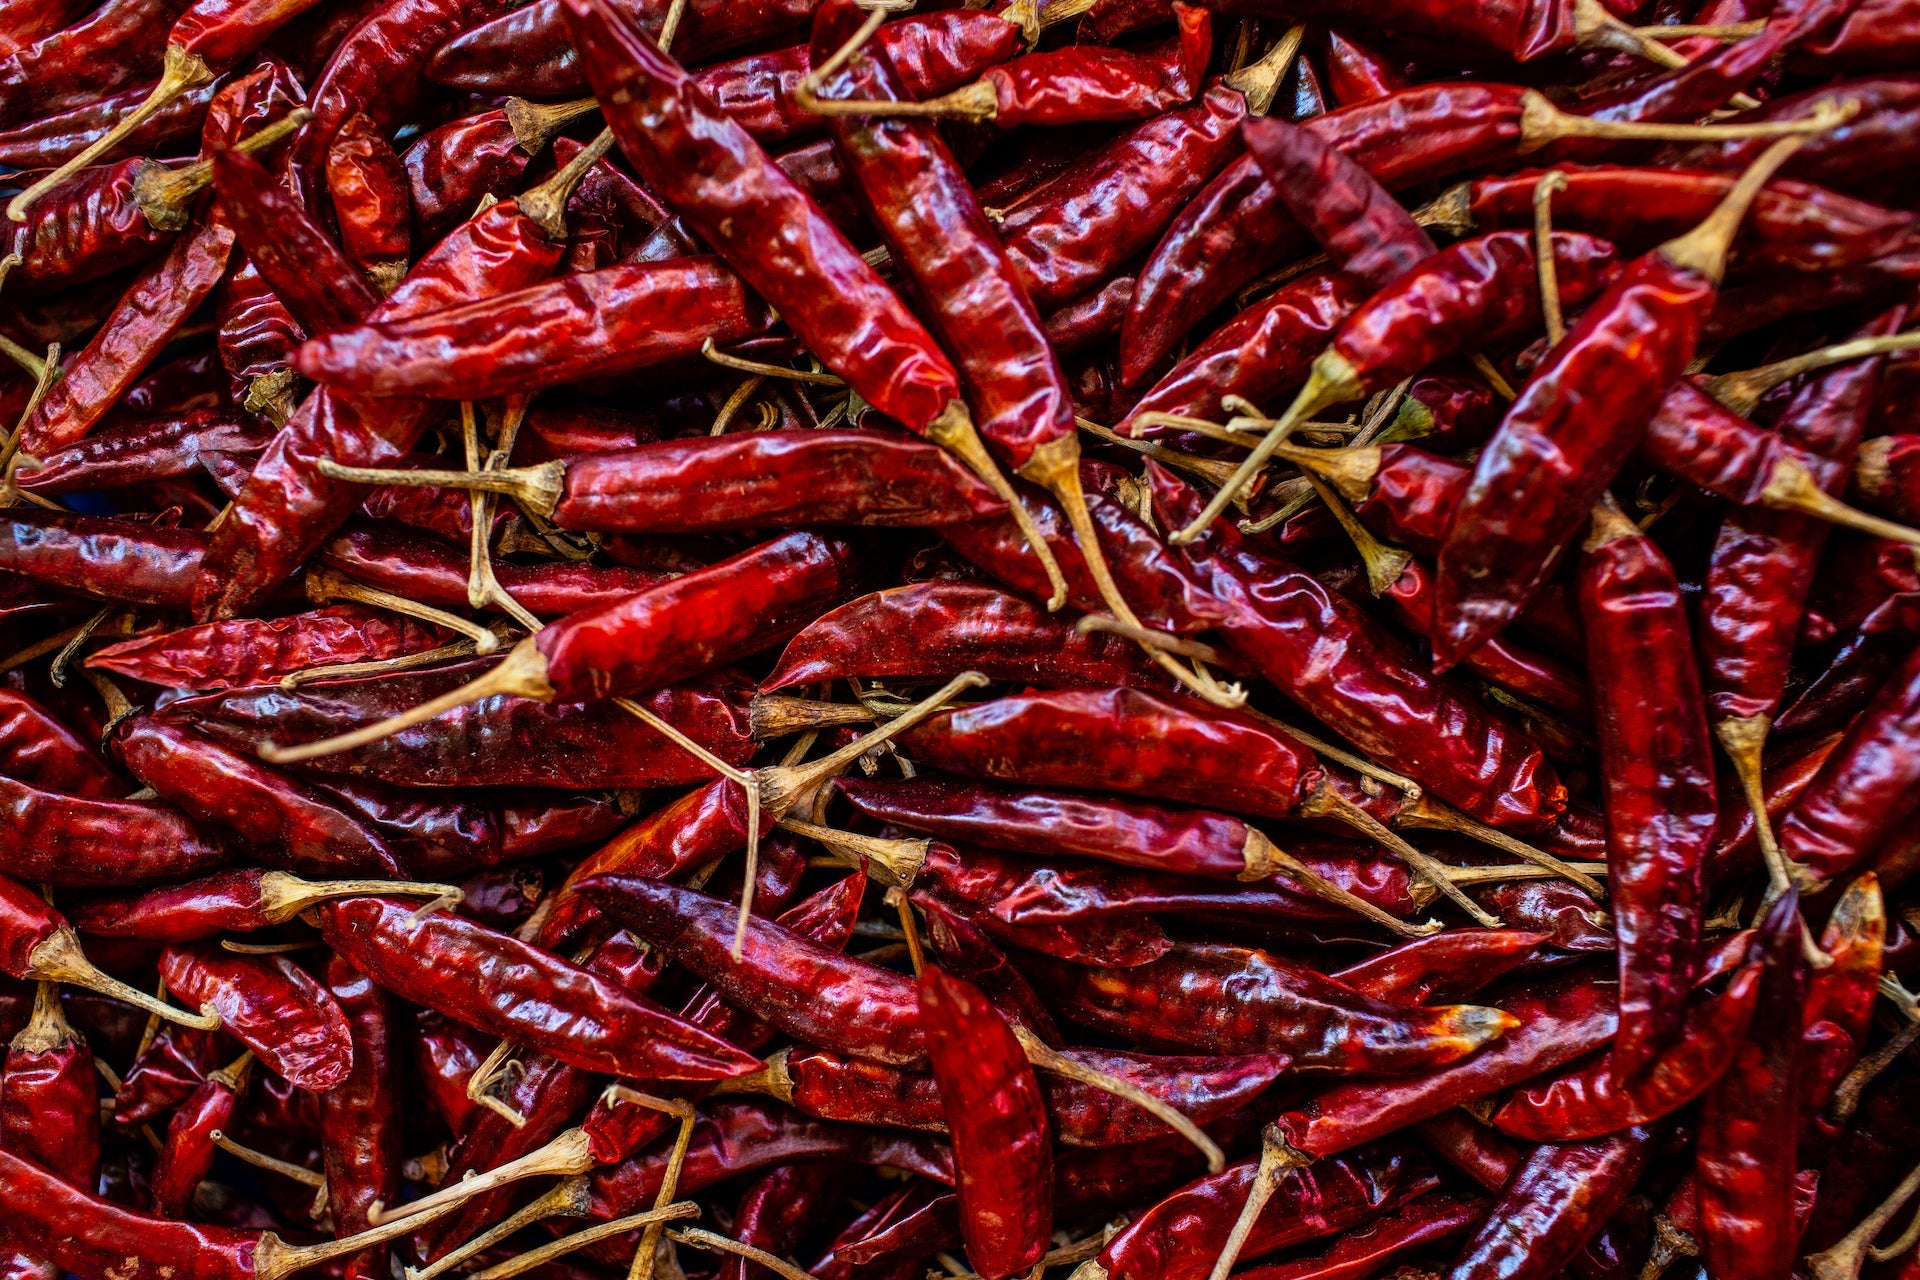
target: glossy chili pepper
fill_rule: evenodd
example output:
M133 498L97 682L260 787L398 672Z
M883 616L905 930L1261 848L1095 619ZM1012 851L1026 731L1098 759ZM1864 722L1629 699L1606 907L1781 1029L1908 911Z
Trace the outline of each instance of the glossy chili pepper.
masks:
M1795 145L1780 142L1734 186L1713 213L1694 230L1635 261L1548 355L1482 455L1440 552L1435 667L1448 669L1483 639L1498 632L1543 580L1552 561L1578 528L1579 519L1619 468L1693 352L1724 268L1727 245L1755 192Z
M243 262L229 273L215 293L221 360L231 379L234 398L250 412L266 415L270 422L282 423L293 411L292 353L306 335L250 262Z
M373 1211L397 1203L400 1188L401 1132L399 1064L396 1060L398 1028L395 1010L387 994L347 961L335 955L328 963L324 982L346 1017L352 1037L354 1065L345 1081L323 1095L321 1133L329 1199L338 1235L352 1235L372 1225ZM349 1277L371 1276L385 1260L384 1249L357 1256L348 1265Z
M880 1200L845 1228L821 1257L807 1269L821 1280L851 1280L875 1263L884 1265L891 1276L919 1269L935 1252L961 1244L957 1218L957 1197L945 1187L928 1180L916 1180Z
M106 646L89 654L88 665L168 688L213 691L271 683L312 667L377 661L431 649L445 637L439 627L350 603L272 619L238 619L230 622L205 624Z
M386 841L375 831L330 804L307 787L249 757L226 750L174 724L161 723L143 714L120 720L112 730L112 749L130 773L203 827L223 831L265 862L315 874L400 876L400 865Z
M178 609L185 604L206 548L206 536L196 530L145 525L126 520L28 508L14 508L0 524L0 566L45 584L100 599Z
M364 115L349 116L328 148L326 164L327 187L343 250L373 286L376 293L384 297L403 278L411 255L412 215L407 171L392 147Z
M58 984L44 981L37 985L31 1020L10 1042L0 1074L0 1141L9 1150L38 1163L72 1185L85 1189L95 1184L101 1159L100 1110L93 1055L85 1039L70 1026L62 1014Z
M219 1150L212 1135L231 1126L246 1086L252 1059L248 1057L215 1072L190 1095L171 1118L152 1176L151 1196L154 1212L165 1218L188 1218L196 1189L211 1170Z
M150 883L186 875L203 874L227 861L227 850L204 834L180 811L164 803L71 795L0 777L0 809L8 818L0 834L0 869L11 875L64 886L94 886Z
M843 1174L841 1167L829 1162L795 1164L777 1167L754 1181L741 1198L734 1215L734 1235L737 1240L778 1256L788 1255L798 1246L812 1223L830 1207L837 1194L836 1182ZM765 1280L770 1273L764 1265L730 1254L721 1264L721 1280Z
M497 1035L545 1050L584 1070L654 1078L715 1079L753 1069L755 1062L727 1044L591 974L509 936L442 913L413 921L412 908L390 899L369 897L320 904L313 909L324 936L334 948L386 989Z
M1257 552L1234 531L1217 523L1183 551L1203 586L1236 605L1236 617L1225 627L1234 649L1296 701L1376 758L1390 761L1468 815L1493 826L1524 831L1546 828L1564 807L1566 790L1540 751L1524 735L1445 684L1419 672L1355 606L1300 569ZM1189 524L1200 509L1199 496L1163 468L1149 461L1148 474L1156 508L1169 528Z
M1332 1247L1319 1254L1252 1268L1243 1274L1262 1280L1341 1280L1376 1273L1404 1254L1418 1252L1463 1232L1486 1218L1489 1202L1442 1190L1426 1193L1342 1234ZM1404 1280L1418 1280L1419 1272L1396 1272Z
M1524 1277L1529 1280L1556 1275L1625 1202L1653 1153L1656 1134L1644 1125L1617 1134L1578 1142L1548 1142L1536 1147L1458 1257L1451 1272L1451 1280L1489 1280L1493 1277Z
M1703 867L1717 817L1712 751L1686 609L1671 566L1653 542L1610 504L1596 511L1579 572L1580 599L1602 756L1608 833L1609 904L1619 945L1621 1018L1612 1056L1621 1077L1635 1076L1680 1030L1694 978L1705 896Z
M738 277L717 259L701 256L617 266L564 277L443 311L354 328L333 324L334 334L308 327L316 335L297 354L294 367L342 394L475 399L599 377L620 375L698 355L703 342L730 343L764 332L769 318Z
M232 512L216 532L211 558L195 588L195 611L202 622L237 616L276 586L346 517L360 497L358 490L319 474L317 460L323 456L358 465L377 465L406 454L426 427L428 407L420 401L363 402L324 393L308 397L255 467ZM376 319L391 319L443 308L484 295L526 286L553 272L562 251L514 201L506 201L474 216L425 255L374 315ZM391 10L430 5L434 0L394 0ZM380 21L363 26L355 35L379 33Z
M337 1004L323 986L285 956L254 956L227 952L216 947L188 944L168 946L161 954L160 970L170 992L197 1007L207 1003L220 1013L223 1029L254 1051L261 1062L299 1088L321 1093L345 1081L354 1061L349 1028Z
M1409 1074L1445 1065L1514 1029L1515 1020L1494 1010L1464 1004L1414 1010L1366 996L1318 973L1257 950L1193 943L1179 947L1158 962L1125 970L1069 966L1029 957L1027 964L1045 975L1057 1009L1076 1022L1150 1046L1179 1046L1219 1053L1279 1052L1291 1055L1297 1067L1341 1073ZM1226 991L1234 992L1232 1008L1220 1003Z
M1167 681L1135 647L1106 632L1083 632L1023 600L981 583L927 582L892 588L860 598L822 616L789 641L775 669L759 686L765 691L842 678L948 677L964 669L977 669L994 679L1015 680L1038 686L1072 685L1165 687Z
M1912 788L1907 778L1913 755L1908 747L1916 697L1920 697L1920 648L1916 648L1862 713L1837 749L1827 758L1813 782L1778 826L1782 853L1821 880L1834 879L1859 864L1911 815Z
M1754 1021L1727 1070L1705 1096L1701 1111L1696 1168L1701 1236L1709 1266L1730 1275L1784 1278L1792 1273L1798 1233L1794 1215L1797 1127L1786 1119L1800 1112L1800 1069L1803 1045L1802 1019L1809 980L1801 946L1797 893L1790 889L1775 902L1754 945L1763 965Z
M378 303L378 296L336 243L283 183L257 160L229 149L214 151L213 170L222 211L248 258L307 333L318 335L359 324Z
M1526 962L1539 946L1549 940L1546 935L1512 930L1480 930L1460 929L1409 941L1329 975L1334 979L1372 998L1409 1005L1424 1005L1434 1000L1459 1000L1499 978L1503 972Z
M984 994L970 984L929 965L919 978L919 1021L952 1141L961 1228L970 1261L985 1280L1003 1280L1025 1273L1048 1249L1053 1219L1049 1121L1039 1085L1020 1042Z
M57 194L35 205L25 222L0 229L0 243L24 259L8 277L13 287L30 291L52 291L99 279L134 264L148 261L174 243L177 227L156 226L144 207L151 199L141 177L160 167L141 157L85 170Z
M1034 951L1075 963L1122 967L1146 963L1165 954L1171 944L1157 923L1137 913L1102 913L1045 921L1017 920L999 910L1006 898L1018 892L1021 881L1041 878L1027 873L1022 863L979 850L959 851L943 843L931 842L915 880L914 895L940 897L999 944Z
M1394 282L1436 251L1431 238L1364 168L1316 134L1278 120L1267 118L1242 122L1241 133L1244 145L1296 217L1328 254L1335 266L1376 291Z
M1499 1192L1525 1160L1525 1154L1520 1148L1471 1117L1463 1109L1455 1108L1410 1126L1422 1143L1449 1165L1486 1190Z
M23 693L0 689L0 774L39 790L96 800L112 800L133 790L99 756L48 709Z
M218 1032L163 1023L152 1041L134 1058L114 1099L112 1118L114 1125L130 1131L167 1114L195 1090L212 1073L235 1055L234 1041Z
M1411 1148L1396 1144L1383 1144L1307 1168L1287 1170L1278 1180L1273 1195L1256 1220L1241 1253L1253 1257L1305 1241L1341 1234L1388 1208L1433 1189L1440 1180ZM1110 1241L1093 1262L1092 1280L1202 1280L1211 1268L1257 1175L1256 1162L1248 1159L1187 1185L1154 1205Z
M53 452L15 473L14 482L23 490L48 496L85 490L129 488L158 479L190 474L199 469L205 456L218 453L249 455L259 452L272 434L250 418L221 410L196 410L182 415L120 421L71 446Z
M407 173L413 232L421 244L432 242L472 214L475 205L486 195L504 199L519 183L545 139L522 139L504 109L495 109L450 121L422 134L404 153L401 160Z
M99 897L80 905L75 912L76 927L90 935L132 937L171 943L185 943L211 938L223 932L249 932L285 922L327 897L368 892L365 882L306 882L286 872L245 870L227 872L130 897ZM420 886L418 892L431 898L446 886ZM387 892L400 892L405 886L380 886Z
M0 122L11 123L80 105L152 75L158 66L157 48L165 29L186 7L182 0L122 0L95 10L73 25L61 27L14 49L0 63Z
M1613 1072L1610 1053L1553 1080L1521 1090L1495 1113L1493 1123L1504 1133L1529 1139L1562 1141L1590 1137L1657 1120L1700 1095L1727 1069L1745 1034L1759 994L1760 969L1757 963L1742 967L1724 992L1701 1006L1675 1042L1634 1077L1623 1077Z
M1894 75L1858 78L1778 97L1741 118L1775 121L1807 118L1820 104L1848 100L1861 104L1858 115L1815 140L1787 168L1800 179L1872 199L1882 187L1876 180L1885 163L1896 163L1913 145L1912 126L1920 104L1920 94L1909 77ZM1664 148L1654 156L1658 162L1715 170L1740 169L1766 145L1745 139Z

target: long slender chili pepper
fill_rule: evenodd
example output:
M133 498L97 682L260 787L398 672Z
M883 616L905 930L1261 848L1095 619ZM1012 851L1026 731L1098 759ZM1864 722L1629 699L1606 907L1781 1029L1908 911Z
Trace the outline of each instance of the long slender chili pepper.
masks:
M338 1235L350 1235L371 1227L377 1211L396 1202L400 1191L401 1137L398 1018L387 994L346 960L336 956L329 960L324 982L348 1021L355 1064L346 1080L323 1096L321 1128L328 1194ZM348 1262L348 1277L372 1277L385 1259L384 1252L370 1251Z
M219 1151L213 1136L232 1124L248 1082L254 1058L249 1050L241 1059L211 1074L182 1104L171 1119L152 1177L151 1195L154 1211L162 1217L180 1219L187 1217L196 1188L211 1170Z
M214 179L223 213L248 258L306 332L317 335L356 325L377 305L378 296L337 245L286 187L258 161L228 149L215 151L213 158Z
M961 1228L971 1261L985 1280L1003 1280L1025 1273L1048 1249L1053 1220L1049 1122L1040 1089L1020 1042L984 994L970 984L929 965L919 978L918 1019L952 1139Z
M434 648L445 636L438 628L398 615L349 603L268 620L246 619L200 625L108 645L89 655L87 665L168 688L210 691L273 683L313 667L378 661Z
M1488 1280L1492 1277L1523 1277L1532 1280L1557 1274L1624 1203L1653 1153L1655 1133L1643 1125L1615 1135L1575 1142L1548 1142L1536 1147L1460 1254L1450 1274L1451 1280Z
M0 88L6 89L0 121L10 123L89 102L102 95L151 76L159 65L152 48L163 28L175 21L185 7L180 0L124 0L95 10L69 26L59 26L40 37L19 43L0 64Z
M315 1092L331 1089L345 1080L353 1064L353 1048L345 1018L326 989L286 956L253 956L229 953L212 946L171 944L161 953L160 970L169 990L184 999L219 1012L223 1029L254 1051L261 1061L295 1086Z
M1606 798L1610 904L1619 945L1621 1017L1612 1058L1622 1078L1635 1074L1679 1031L1694 978L1704 902L1703 866L1717 817L1711 749L1686 610L1670 563L1610 502L1598 507L1578 572L1588 667L1593 675Z
M227 862L228 850L204 834L184 814L169 805L149 801L80 796L24 783L0 776L0 810L8 822L0 833L0 869L9 875L62 886L93 886L152 883L180 876L204 874Z
M1484 639L1500 630L1537 587L1578 526L1579 516L1599 496L1690 357L1724 268L1728 244L1759 188L1800 143L1789 138L1775 144L1695 230L1634 262L1551 353L1486 449L1452 521L1440 555L1434 647L1436 668L1446 670Z
M285 871L231 871L130 897L99 897L83 904L75 911L76 928L90 935L144 938L167 943L183 943L212 938L223 932L250 932L288 921L316 903L334 897L372 893L416 893L429 899L451 893L450 886L367 881L305 881Z
M152 84L140 84L0 131L0 162L19 169L52 168L80 153L151 92ZM211 100L221 85L217 82L201 86L153 117L116 147L113 154L151 154L197 136Z
M215 454L251 455L257 453L271 438L270 432L248 416L220 410L197 410L182 414L125 421L106 428L73 445L35 459L14 474L13 483L24 491L50 496L89 489L129 488L169 476L192 474Z

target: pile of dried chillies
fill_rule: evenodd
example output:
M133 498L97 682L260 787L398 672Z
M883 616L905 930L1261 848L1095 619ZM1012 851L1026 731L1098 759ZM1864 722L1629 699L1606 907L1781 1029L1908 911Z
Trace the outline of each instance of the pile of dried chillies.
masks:
M0 23L0 858L0 1272L24 1280L273 1280L292 1275L668 1280L1177 1280L1920 1279L1920 996L1920 533L1920 0L1018 0L980 6L799 0L9 0Z

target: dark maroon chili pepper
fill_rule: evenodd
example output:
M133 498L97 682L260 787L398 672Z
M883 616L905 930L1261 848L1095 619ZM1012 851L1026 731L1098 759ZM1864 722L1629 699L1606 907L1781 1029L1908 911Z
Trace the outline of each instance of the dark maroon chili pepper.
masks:
M918 1019L952 1140L961 1229L970 1261L985 1280L1008 1280L1029 1270L1048 1249L1053 1225L1051 1139L1048 1116L1038 1082L1019 1039L987 997L971 984L929 965L919 976Z
M1654 1152L1656 1133L1644 1125L1617 1134L1576 1142L1548 1142L1536 1147L1461 1252L1450 1274L1451 1280L1491 1280L1495 1277L1536 1280L1557 1275L1624 1204Z
M329 1200L338 1235L353 1235L373 1225L377 1210L397 1204L400 1188L402 1123L396 1010L386 993L346 960L336 955L329 960L324 982L347 1019L353 1046L354 1066L345 1081L322 1096L322 1143ZM384 1249L360 1255L348 1263L349 1280L373 1276L386 1259Z
M838 1195L838 1180L845 1175L842 1167L830 1162L793 1164L777 1167L753 1182L742 1196L734 1214L734 1238L778 1257L792 1253L814 1223L831 1208ZM772 1272L762 1264L731 1254L722 1261L719 1280L767 1280Z
M334 241L274 173L252 157L227 149L215 151L212 161L221 210L249 259L304 330L313 336L359 324L378 303L378 295Z
M1626 1079L1613 1073L1610 1054L1604 1054L1552 1080L1538 1083L1515 1094L1494 1115L1493 1122L1503 1133L1528 1139L1562 1141L1591 1137L1659 1119L1706 1091L1728 1066L1745 1035L1759 993L1760 967L1754 962L1739 970L1725 991L1698 1008L1676 1041L1635 1076Z
M412 216L408 172L389 143L364 115L356 114L346 120L328 148L326 164L327 187L342 249L382 297L387 296L404 276L411 256Z
M1846 100L1860 103L1859 114L1809 144L1786 168L1796 177L1871 200L1885 188L1878 180L1887 164L1897 164L1913 150L1913 123L1920 114L1920 89L1909 74L1850 79L1776 98L1738 119L1773 121L1806 119L1822 105ZM1741 169L1766 146L1747 138L1662 148L1653 158L1657 164L1726 171Z
M1025 964L1045 975L1054 1006L1073 1021L1153 1047L1183 1047L1215 1053L1289 1053L1297 1070L1404 1075L1439 1067L1466 1056L1515 1028L1515 1019L1495 1010L1466 1004L1415 1010L1370 997L1313 971L1259 951L1227 946L1193 944L1180 946L1159 961L1125 970L1066 965L1029 955ZM1233 992L1229 1006L1222 993Z
M22 574L35 582L104 600L169 608L184 607L205 552L207 536L197 530L144 525L121 519L15 507L0 524L0 567Z
M474 26L447 42L433 57L428 75L439 84L482 92L516 92L541 97L577 92L588 80L569 34L561 0L538 0L509 14ZM805 30L814 6L804 0L755 0L747 4L700 0L689 4L674 41L677 51L697 58ZM656 0L624 0L617 13L656 39L671 7Z
M1578 575L1601 753L1608 832L1609 904L1619 945L1621 1018L1612 1058L1622 1079L1636 1075L1681 1028L1694 979L1705 901L1703 867L1717 817L1712 750L1685 603L1665 555L1609 502L1596 509Z
M115 1097L112 1118L114 1125L130 1132L169 1113L235 1052L234 1041L218 1032L162 1023L153 1040L135 1056Z
M0 20L0 51L8 55L65 26L85 11L80 6L65 0L32 0L32 2L10 8L4 20Z
M704 533L779 526L860 525L912 527L971 522L1004 514L1007 509L990 488L940 447L901 434L838 429L760 431L654 443L526 469L413 473L420 481L480 484L512 493L518 503L564 529L616 533ZM397 480L408 473L391 471L381 476ZM350 478L376 478L360 472Z
M1701 1111L1695 1169L1702 1241L1709 1266L1724 1274L1761 1277L1788 1276L1792 1271L1798 1236L1794 1211L1797 1127L1789 1119L1799 1113L1804 1008L1808 993L1808 974L1802 951L1797 892L1790 888L1774 903L1753 945L1764 963L1754 1020L1727 1070L1705 1096Z
M1434 1000L1451 1001L1463 999L1511 969L1525 963L1541 945L1549 941L1547 935L1510 930L1479 930L1457 929L1410 941L1331 974L1332 978L1374 999L1409 1005L1424 1005Z
M1446 685L1419 672L1359 609L1300 569L1255 551L1235 530L1217 523L1184 552L1202 585L1236 605L1236 617L1225 626L1233 648L1295 700L1375 758L1390 761L1475 820L1500 828L1527 831L1546 828L1565 806L1565 788L1537 747L1504 721ZM1146 467L1156 506L1167 528L1190 524L1201 506L1196 493L1151 461Z
M121 0L99 7L72 25L61 27L10 52L0 64L0 123L10 124L81 105L153 75L159 66L158 49L165 29L187 8L183 0Z
M1550 353L1483 452L1440 552L1434 663L1442 671L1506 624L1535 589L1641 434L1691 356L1724 269L1727 245L1758 188L1798 144L1792 140L1776 143L1696 229L1637 260Z
M882 1263L890 1269L882 1274L897 1276L920 1268L935 1252L960 1244L957 1216L957 1197L943 1185L918 1178L872 1205L843 1230L822 1257L807 1269L820 1280L851 1280L870 1264Z
M324 987L285 956L255 956L226 952L214 945L169 945L161 954L159 969L169 991L193 1005L211 1005L221 1016L223 1029L254 1051L265 1065L297 1087L319 1093L343 1083L352 1067L353 1051L349 1030L341 1010Z
M1107 632L1085 632L1017 597L979 583L927 582L892 588L859 598L823 615L788 642L773 672L759 685L764 691L845 678L947 678L961 670L975 669L995 680L1013 680L1043 687L1065 685L1166 687L1167 680L1134 646Z
M108 276L125 267L152 259L175 241L175 229L156 227L143 208L141 175L153 167L150 161L138 158L85 170L55 198L37 204L25 222L0 228L0 246L22 257L7 279L12 288L32 292L55 291Z
M709 776L711 771L634 717L606 703L549 703L503 694L446 712L420 726L351 751L317 757L307 766L321 773L413 787L514 786L581 788L685 785ZM290 693L274 689L241 689L171 702L158 719L191 726L196 733L238 751L251 752L274 741L354 731L461 685L487 662L480 660L431 671L313 684ZM742 680L724 675L670 687L638 700L640 704L728 762L744 764L753 752Z
M1915 465L1916 455L1920 455L1920 442L1913 434L1883 436L1863 442L1858 450L1852 485L1865 504L1900 520L1910 522L1920 518L1920 468Z
M1241 1274L1260 1280L1354 1280L1380 1271L1403 1254L1415 1252L1460 1234L1485 1219L1491 1209L1488 1201L1441 1190L1425 1194L1342 1234L1332 1247L1320 1254L1253 1268ZM1419 1272L1395 1272L1403 1280L1419 1280Z
M449 886L360 881L304 881L286 872L246 870L226 872L129 897L97 897L78 906L73 917L77 928L84 934L141 938L170 943L184 943L212 938L223 932L250 932L286 922L316 903L334 897L372 892L395 893L417 892L428 899L445 893Z
M293 410L293 376L290 369L291 355L306 335L250 262L243 262L224 279L214 295L219 327L219 349L223 365L230 377L233 397L248 412L264 415L272 423L283 423Z
M1471 1117L1463 1108L1454 1108L1410 1126L1425 1146L1449 1165L1486 1190L1499 1192L1524 1161L1525 1153L1517 1146Z
M1308 1168L1290 1169L1277 1179L1271 1198L1255 1222L1240 1251L1250 1257L1331 1235L1340 1235L1389 1208L1433 1189L1440 1181L1416 1150L1399 1144L1382 1144ZM1226 1240L1251 1186L1267 1172L1248 1159L1185 1186L1149 1208L1110 1241L1089 1267L1089 1280L1204 1280Z
M1352 106L1382 98L1407 86L1407 77L1403 67L1398 67L1368 44L1364 44L1346 30L1328 29L1324 65L1329 89L1339 106Z
M152 1176L151 1197L154 1212L163 1217L180 1219L188 1216L196 1189L211 1170L219 1150L212 1135L231 1126L249 1078L253 1058L250 1054L214 1073L193 1091L171 1118Z
M63 1017L58 984L43 981L37 985L31 1020L10 1042L0 1074L0 1145L36 1162L82 1190L95 1185L100 1161L100 1108L93 1054L84 1040Z
M251 758L225 749L174 724L161 723L143 714L120 719L112 731L112 749L127 771L204 828L223 831L263 861L308 874L401 876L400 865L386 841L374 830L331 805L307 787Z
M430 624L354 604L341 604L273 619L245 619L201 625L109 645L88 655L88 665L162 687L204 692L275 683L292 674L315 667L378 661L434 648L446 634Z
M1827 758L1814 781L1778 825L1781 854L1821 881L1835 879L1861 863L1912 815L1915 798L1909 778L1914 759L1911 747L1916 701L1920 699L1920 648L1915 649L1862 713L1839 746Z
M151 883L185 875L205 874L227 861L227 850L201 833L187 817L169 805L147 801L71 795L0 777L0 811L7 819L0 827L0 871L34 881L72 887Z
M336 323L316 332L296 355L295 368L341 394L473 400L598 377L616 376L696 356L705 341L724 344L755 336L768 328L768 315L738 277L714 257L702 256L616 266L567 276L444 311L356 327Z
M119 421L68 447L32 460L14 473L13 482L24 491L50 496L86 490L131 488L157 479L191 474L200 468L204 456L217 453L255 455L271 440L271 431L247 416L219 410L196 410L182 415Z
M0 689L0 775L42 791L98 800L112 800L125 795L134 789L105 764L101 757L46 708L27 695L8 689Z

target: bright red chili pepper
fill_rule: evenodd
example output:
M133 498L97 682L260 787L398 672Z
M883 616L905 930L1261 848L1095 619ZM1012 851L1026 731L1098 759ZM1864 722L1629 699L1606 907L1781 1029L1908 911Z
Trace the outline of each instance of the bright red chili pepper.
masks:
M220 208L248 258L308 334L324 334L359 323L378 303L378 296L332 238L274 174L252 157L228 149L215 151L212 160Z
M174 1219L188 1218L195 1191L211 1170L219 1151L212 1134L231 1126L247 1083L253 1059L249 1055L210 1075L182 1104L171 1119L152 1175L151 1198L155 1214Z
M279 682L283 677L312 667L383 660L433 648L446 636L438 627L350 603L272 619L245 619L196 626L108 645L89 655L88 665L168 688L213 691Z
M175 945L161 952L160 970L169 991L195 1006L210 1005L220 1014L223 1029L254 1051L264 1064L299 1088L321 1093L344 1082L353 1064L353 1049L346 1020L330 994L312 977L284 956L255 956L232 953L203 945Z
M411 255L412 217L407 170L391 146L366 116L357 114L346 119L328 149L326 165L327 184L342 249L366 277L380 297L389 294L405 274Z
M1458 1257L1451 1273L1453 1280L1491 1280L1495 1277L1537 1280L1556 1275L1625 1202L1653 1153L1656 1134L1643 1125L1618 1134L1579 1142L1548 1142L1536 1147Z
M61 1011L60 987L54 982L37 984L31 1019L11 1041L0 1069L0 1141L7 1149L38 1163L83 1191L96 1184L101 1150L100 1109L93 1055L85 1039L70 1026Z
M112 800L127 794L133 789L47 708L26 695L10 690L0 690L0 774L37 790L97 800Z

